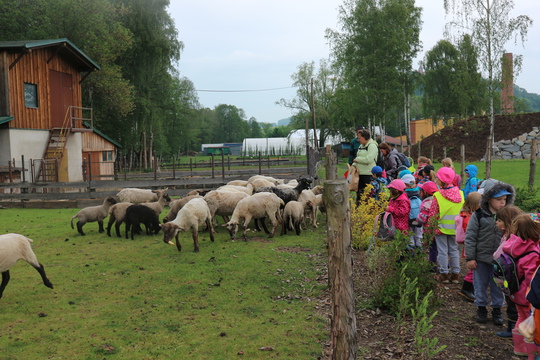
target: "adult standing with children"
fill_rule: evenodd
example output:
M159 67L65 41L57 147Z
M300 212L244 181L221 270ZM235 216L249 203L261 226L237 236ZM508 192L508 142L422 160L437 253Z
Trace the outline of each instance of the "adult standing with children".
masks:
M356 155L353 161L353 165L357 167L359 174L359 182L356 203L358 205L362 194L366 186L371 183L372 176L371 169L375 166L378 155L378 145L376 141L372 139L369 130L365 129L361 129L357 131L357 138L359 145Z
M389 180L397 179L398 177L400 163L398 157L398 152L395 148L391 148L388 144L384 142L378 145L378 146L382 153L384 157L386 174Z

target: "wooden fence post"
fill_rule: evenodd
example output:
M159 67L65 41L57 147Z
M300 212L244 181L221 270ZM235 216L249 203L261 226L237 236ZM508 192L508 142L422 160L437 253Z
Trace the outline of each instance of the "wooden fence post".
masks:
M421 152L421 140L417 142L418 146L418 157L420 157L422 153Z
M259 157L259 171L258 175L262 175L262 157L261 152L258 153Z
M443 148L443 159L447 157L447 149L445 145Z
M225 179L225 163L224 152L222 149L221 156L222 154L221 159L222 175L222 179Z
M432 144L431 149L430 156L430 160L433 161L434 147Z
M533 191L534 187L535 180L536 164L537 141L537 139L532 139L531 146L530 168L529 181L528 185L530 191Z
M214 155L212 152L211 157L211 167L212 171L211 169L212 176L211 176L213 180L215 177L215 172L214 163L215 165L214 159Z
M22 171L21 169L22 175L21 173L22 177L21 175L22 179L22 182L26 182L26 177L25 173L26 169L25 168L24 155L21 155L22 167Z
M331 145L326 145L326 179L329 180L337 180L337 162L336 153L331 149Z
M330 350L330 359L337 360L351 360L356 359L358 346L357 342L354 289L352 277L353 273L350 222L349 190L346 180L331 180L325 182L323 199L327 209L327 245L329 261L328 265L331 297L332 303Z

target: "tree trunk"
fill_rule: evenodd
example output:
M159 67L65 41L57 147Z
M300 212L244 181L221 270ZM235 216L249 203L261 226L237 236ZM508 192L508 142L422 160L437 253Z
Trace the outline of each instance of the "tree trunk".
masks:
M342 180L331 180L325 182L323 199L327 209L327 247L329 259L329 276L332 305L330 352L330 359L337 360L355 360L358 347L356 335L356 325L354 287L352 278L353 270L350 225L349 193L346 181Z
M528 185L530 191L533 191L534 187L535 180L536 164L537 141L537 139L532 139L531 148L530 168L529 181Z

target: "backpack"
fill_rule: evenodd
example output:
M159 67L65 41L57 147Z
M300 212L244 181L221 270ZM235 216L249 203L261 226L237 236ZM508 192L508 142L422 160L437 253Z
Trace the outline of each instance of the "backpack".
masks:
M385 212L380 214L375 217L375 228L377 228L376 235L377 238L383 241L388 241L393 240L396 233L396 230L392 214L388 212Z
M403 167L408 168L411 166L408 158L402 153L397 152L397 157L400 163L401 164L397 166L399 167L400 166L405 166Z
M410 200L411 210L410 209L409 219L416 220L420 212L420 209L422 201L418 196L413 196L408 200Z
M519 291L520 283L523 279L519 279L518 275L517 266L519 259L531 253L536 253L538 256L538 251L529 251L516 258L514 258L503 252L501 256L493 261L493 278L495 282L505 295L509 296Z
M463 222L464 218L460 215L455 216L455 223L456 229L455 238L457 243L460 244L464 244L466 235L466 231L463 228Z

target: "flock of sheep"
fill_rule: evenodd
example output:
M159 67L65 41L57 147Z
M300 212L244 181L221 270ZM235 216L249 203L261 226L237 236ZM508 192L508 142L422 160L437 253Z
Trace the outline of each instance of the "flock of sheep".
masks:
M121 237L120 224L125 223L125 237L133 239L135 233L141 232L141 225L145 226L147 235L163 230L165 243L173 244L171 240L175 237L177 250L181 252L181 245L178 238L179 231L191 231L194 244L194 251L198 253L198 230L204 225L210 236L211 241L214 241L216 216L222 217L233 241L240 227L243 227L243 240L247 241L248 226L253 219L256 230L261 225L270 238L274 236L278 225L281 224L281 235L294 228L298 236L306 219L310 219L312 226L317 227L317 211L324 211L321 185L311 189L312 177L301 177L285 184L284 180L257 174L246 181L236 180L211 191L191 191L186 197L172 201L165 189L155 190L128 188L122 190L115 196L121 201L117 202L112 196L105 199L102 205L84 208L71 218L71 227L74 228L73 220L77 219L77 231L84 236L83 226L90 222L98 222L99 234L105 231L103 223L105 218L109 217L107 233L111 237L111 228L114 223L117 237ZM46 276L43 265L39 263L31 248L31 239L19 234L0 235L0 272L2 276L0 287L0 299L10 278L9 269L19 259L25 260L39 272L45 285L50 288L54 287ZM167 204L170 209L161 224L159 216ZM265 222L266 217L270 220L272 227L269 232Z

